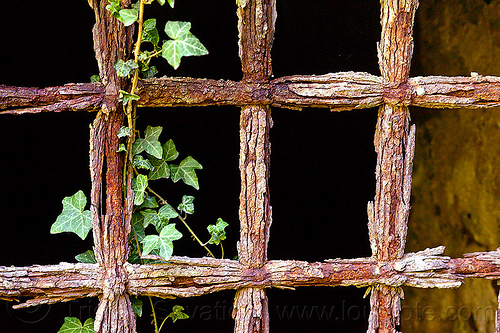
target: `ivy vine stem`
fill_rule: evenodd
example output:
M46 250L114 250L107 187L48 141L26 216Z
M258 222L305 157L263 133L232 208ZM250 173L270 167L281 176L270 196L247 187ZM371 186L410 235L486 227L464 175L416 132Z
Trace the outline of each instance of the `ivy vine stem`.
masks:
M205 243L201 242L201 241L194 232L189 226L185 220L185 218L182 218L180 214L172 207L173 210L177 212L177 217L185 226L191 234L192 236L199 244L201 246L206 250L211 257L215 258L214 254L210 251L206 245L209 242ZM149 192L158 198L161 204L165 205L169 203L162 197L148 186L147 188Z

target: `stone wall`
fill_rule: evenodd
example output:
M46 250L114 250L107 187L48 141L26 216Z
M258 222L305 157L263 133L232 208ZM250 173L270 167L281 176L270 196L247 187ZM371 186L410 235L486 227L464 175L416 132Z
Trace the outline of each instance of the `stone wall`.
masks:
M417 125L417 144L414 168L412 206L408 235L407 252L442 245L446 246L446 255L457 257L467 252L495 250L500 244L500 109L474 110L434 110L412 109L413 120ZM415 65L415 75L469 75L472 71L487 75L500 75L500 0L489 1L477 0L421 0L417 22ZM427 290L405 289L402 317L402 332L494 332L497 290L496 281L476 280L467 280L464 286L456 290Z

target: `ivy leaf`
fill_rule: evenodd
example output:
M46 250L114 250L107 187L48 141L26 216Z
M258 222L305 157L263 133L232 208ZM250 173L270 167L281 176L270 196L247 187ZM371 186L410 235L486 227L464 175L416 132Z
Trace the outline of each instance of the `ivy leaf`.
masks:
M146 255L150 253L154 250L159 250L159 254L164 260L169 260L172 255L173 251L173 241L181 238L182 234L175 229L175 224L170 224L162 229L159 235L149 235L144 238L142 242L144 244L143 249L143 255Z
M88 318L83 325L79 319L75 317L65 317L64 319L64 323L59 330L58 333L94 333L94 328L93 330L94 323L94 319L92 318Z
M118 137L121 138L126 137L130 137L132 134L132 129L128 127L124 126L122 126L119 130L117 134Z
M76 255L75 258L78 262L84 263L88 263L93 264L97 263L94 252L91 250L87 250L86 252Z
M136 212L132 214L131 225L132 226L129 239L133 239L137 236L137 241L140 242L144 239L145 235L144 224L144 217L140 212ZM135 245L135 241L131 243Z
M144 79L146 79L153 78L158 72L157 68L155 66L151 66L146 70L141 71L141 75L142 74Z
M150 158L150 161L155 169L149 173L148 178L152 180L163 178L169 178L170 174L170 170L168 162L176 159L179 154L176 149L174 142L172 140L168 140L162 147L162 151L163 151L161 159L154 158L154 157Z
M81 239L85 239L92 226L90 210L84 210L87 200L85 194L80 190L72 196L64 198L62 202L63 206L62 212L53 224L50 230L51 234L66 232L75 232Z
M133 159L133 166L139 169L154 170L154 167L149 160L145 159L140 155L135 155Z
M167 318L171 318L174 323L179 319L188 319L189 317L190 316L182 312L185 309L181 306L177 305L175 305L172 310L172 311L167 317Z
M137 9L133 8L131 9L123 9L118 12L120 16L119 20L123 22L125 26L129 26L136 22L138 19L139 12Z
M144 202L145 194L145 189L146 189L148 185L148 181L147 176L143 175L138 175L137 177L132 180L132 188L134 192L134 205L138 206L142 204Z
M178 69L182 56L199 56L208 54L208 51L194 35L189 31L191 27L191 22L172 21L168 21L165 27L165 31L167 34L172 39L165 42L162 46L162 57L164 57L174 69Z
M121 77L126 77L131 74L131 73L134 69L138 68L138 65L131 59L127 61L126 62L121 59L119 60L114 62L114 67L118 76Z
M160 222L157 212L152 209L145 209L140 212L143 216L144 217L143 226L145 228L151 224L157 226Z
M156 27L156 19L152 18L147 20L143 23L143 31L142 42L151 42L153 45L157 46L159 42L159 35L158 31Z
M118 0L108 0L109 4L106 7L106 9L112 13L115 18L120 19L119 12L121 9L120 5Z
M90 78L90 82L93 83L101 82L101 79L99 75L92 75Z
M226 239L226 234L224 229L228 226L228 223L227 223L220 218L219 217L215 225L210 225L206 228L211 235L211 237L208 244L212 244L219 245L222 240Z
M194 212L194 202L193 204L194 198L195 197L191 196L184 195L182 198L182 202L179 204L178 209L178 210L186 212L188 214L193 214Z
M142 316L143 302L137 298L135 297L130 297L131 304L133 312L138 316L140 317Z
M155 198L150 196L147 196L144 200L143 204L142 204L136 209L139 210L146 208L158 208L159 206Z
M159 208L158 215L160 219L160 220L169 222L170 219L178 217L178 214L171 205L167 204Z
M124 151L122 152L126 151L126 149L125 144L121 143L119 146L119 149L118 147L117 152L121 152Z
M162 131L162 126L155 127L147 126L145 133L145 138L139 138L134 142L132 150L132 154L135 155L145 151L149 154L159 159L162 159L163 150L158 138Z
M188 155L178 166L171 164L170 167L170 175L174 183L181 179L185 182L184 183L193 187L198 190L199 188L198 179L196 174L195 169L203 169L202 165L195 160L195 159Z
M157 213L159 224L155 225L157 232L161 232L161 231L170 221L170 219L178 217L178 213L173 209L173 207L168 204L166 204L159 209L158 214Z
M141 97L135 94L132 94L128 92L121 90L119 92L119 101L126 105L127 104L131 101L134 100L139 100L140 98Z

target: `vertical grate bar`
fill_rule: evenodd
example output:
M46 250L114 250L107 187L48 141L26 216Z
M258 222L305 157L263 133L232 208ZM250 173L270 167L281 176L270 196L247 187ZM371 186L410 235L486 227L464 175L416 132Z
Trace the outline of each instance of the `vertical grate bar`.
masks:
M268 183L270 166L270 152L269 131L272 125L272 121L269 106L244 106L241 111L240 120L240 164L241 186L239 215L240 221L240 240L238 244L239 261L249 269L262 267L267 260L267 246L271 221L271 208L269 200L269 187ZM268 81L272 72L270 53L274 36L274 25L276 17L276 5L275 0L237 0L238 10L239 50L242 66L243 80L247 82L263 82ZM241 333L258 332L269 332L268 300L264 290L259 288L244 288L237 291L234 304L233 316L235 320L235 332Z
M94 324L94 331L102 333L113 332L132 333L136 332L135 318L126 289L128 276L124 266L128 257L128 239L133 198L130 188L126 201L122 194L123 157L117 151L120 141L117 134L124 121L124 115L119 105L117 96L120 89L125 89L126 80L117 76L113 64L119 59L126 59L132 45L133 27L126 28L106 9L107 1L92 0L88 2L95 11L96 23L93 30L94 36L94 47L99 67L99 73L105 88L104 104L91 127L90 137L90 164L92 184L91 203L91 210L96 259L101 269L98 279L102 290ZM104 164L106 177L104 187L102 178ZM122 1L123 6L129 6L131 1ZM101 203L104 196L105 204Z
M376 182L376 192L374 202L368 203L369 231L373 256L380 262L401 258L404 252L410 203L411 174L413 158L415 130L414 125L408 134L410 114L402 96L380 107L374 141L375 149L377 153ZM413 49L412 31L415 13L418 6L418 0L381 0L381 19L382 31L381 40L378 46L379 66L385 83L391 87L404 87L408 80ZM368 332L397 332L396 327L399 323L400 302L403 296L402 289L378 284L373 287L371 298L371 309Z

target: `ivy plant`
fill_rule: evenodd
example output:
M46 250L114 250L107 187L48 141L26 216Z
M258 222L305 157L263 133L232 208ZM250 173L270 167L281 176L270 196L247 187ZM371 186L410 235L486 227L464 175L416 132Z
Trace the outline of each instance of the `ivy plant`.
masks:
M173 141L169 140L163 143L158 140L163 130L161 126L147 126L142 137L136 127L136 108L134 102L141 98L136 93L138 80L154 77L158 72L155 66L150 66L151 58L162 57L175 69L179 68L182 57L206 55L208 51L198 38L191 33L191 22L168 21L163 29L168 39L162 40L154 18L144 20L144 7L155 2L162 6L167 2L173 9L175 0L140 0L131 4L130 8L122 8L119 0L108 0L107 10L126 26L137 24L137 37L132 59L119 59L114 64L117 76L131 78L132 85L129 91L119 90L118 100L123 104L123 112L127 115L126 124L116 134L122 141L117 151L124 154L123 186L126 197L128 185L133 189L133 212L131 222L129 262L134 264L151 263L165 263L171 258L174 249L173 242L181 238L182 234L171 219L178 219L200 246L204 247L209 255L214 256L207 246L211 244L220 245L223 258L224 252L221 241L226 237L224 229L229 225L219 217L215 225L207 226L210 238L206 243L202 242L188 225L186 220L187 216L194 213L194 196L183 195L176 208L168 203L165 199L152 189L151 182L160 179L169 179L175 183L181 180L187 185L199 190L197 171L203 169L202 165L190 155L176 163L179 154ZM51 233L72 232L85 239L92 227L90 211L85 209L87 199L82 190L62 200L63 210L50 229ZM87 319L83 325L78 318L67 317L59 332L86 333L93 331L93 318ZM159 332L168 318L174 321L188 318L181 306L175 305L159 327L151 298L149 300L152 308L155 333ZM95 254L91 249L76 256L76 260L83 263L96 263ZM141 317L143 302L135 297L130 297L134 313ZM100 82L100 76L93 75L90 82ZM133 173L132 183L128 183L127 175ZM143 42L149 45L147 50L142 49ZM153 231L149 226L155 227Z

